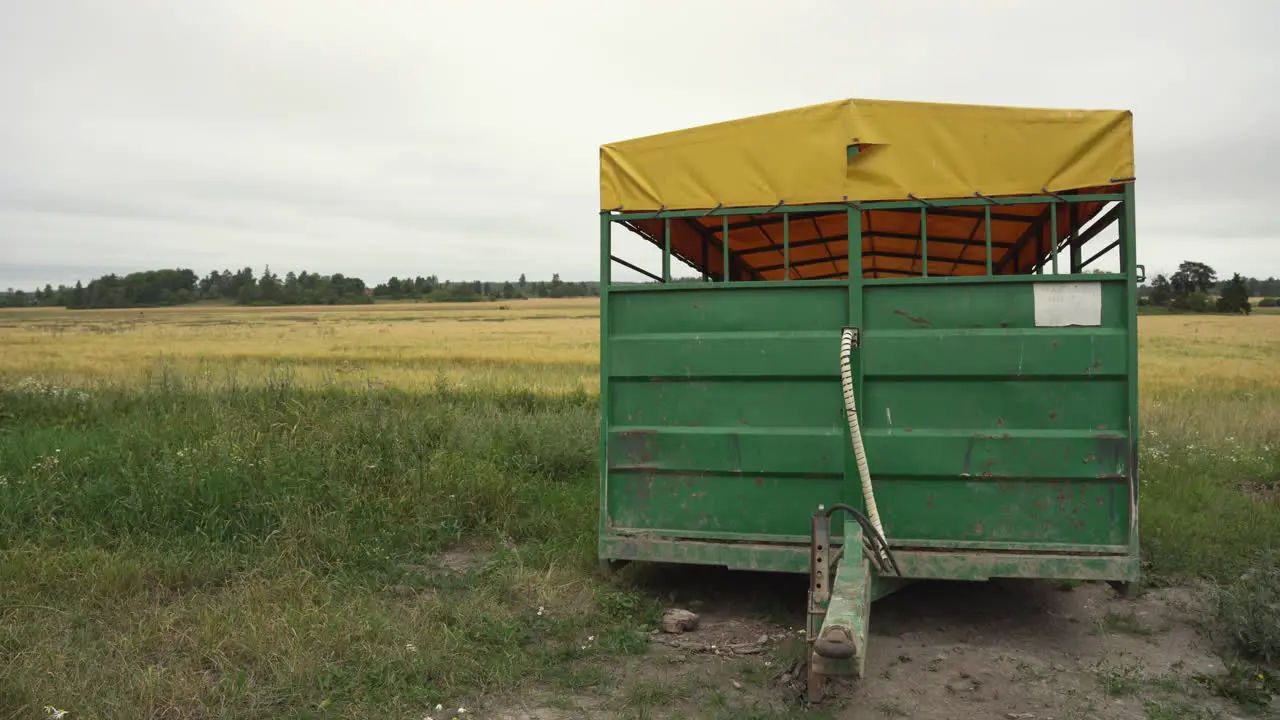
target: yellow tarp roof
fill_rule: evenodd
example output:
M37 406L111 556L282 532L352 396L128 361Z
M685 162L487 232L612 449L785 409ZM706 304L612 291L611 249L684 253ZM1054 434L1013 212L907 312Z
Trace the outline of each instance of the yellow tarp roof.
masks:
M1102 188L1130 180L1135 176L1131 112L1111 110L1066 110L848 99L609 144L601 146L600 209L632 211L676 210L804 204L908 199L908 195L931 199L973 197L975 192L996 196ZM846 149L853 144L861 150L851 159Z

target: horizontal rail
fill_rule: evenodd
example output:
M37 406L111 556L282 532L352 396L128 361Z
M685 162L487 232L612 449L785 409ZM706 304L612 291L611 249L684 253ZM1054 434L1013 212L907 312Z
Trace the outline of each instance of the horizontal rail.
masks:
M1082 269L1088 266L1112 250L1118 247L1120 243L1120 239L1117 239L1092 256L1081 264Z
M880 257L898 259L918 260L920 256L907 253L899 253L883 251L862 252L862 258L875 258ZM930 258L930 262L936 264L954 263L968 266L985 267L985 261L962 259L937 256ZM823 264L833 262L833 257L822 257L799 261L790 262L790 267L798 267ZM762 272L769 272L783 269L784 265L772 265L758 268ZM834 261L847 260L847 257L836 257ZM930 238L931 243L934 238Z
M1126 274L1109 273L1107 274L1069 274L1035 276L1025 275L999 275L931 276L927 278L912 277L890 278L866 278L863 284L874 285L917 284L961 284L1018 283L1079 282L1083 280L1094 281L1124 281L1128 279ZM898 272L900 271L882 270L880 272Z
M611 293L628 292L718 291L731 291L735 290L748 291L774 287L786 287L800 289L807 287L843 287L848 284L843 280L807 278L788 280L767 280L723 283L709 283L698 281L681 282L676 280L671 283L661 284L638 283L630 285L614 284L604 289Z
M616 256L610 255L610 260L658 282L666 282L664 279L656 274L646 270Z
M837 203L825 203L806 205L784 206L723 207L714 209L668 210L641 212L611 211L605 210L600 213L610 215L614 221L653 219L711 217L779 213L784 208L788 213L844 212L850 209L881 210L932 208L981 207L988 205L1010 205L1080 203L1123 201L1123 193L1101 193L1096 194L1062 195L1034 195L1007 197L992 199L977 197L973 198L935 199L860 202L856 205Z
M1055 552L902 549L895 551L895 558L907 577L945 579L978 580L995 577L1116 580L1137 579L1140 560L1135 551L1125 555L1091 554L1079 551ZM732 534L726 533L713 540L663 538L661 530L650 530L641 537L636 534L623 536L613 530L604 530L601 539L601 554L605 558L727 566L731 568L800 573L810 573L810 549L807 543L737 542Z
M862 232L862 239L901 239L918 241L921 237L914 233L900 233L887 231ZM809 247L848 240L847 234L839 234L816 239L794 242L789 246L793 249ZM966 247L981 247L984 243L949 237L937 237L930 234L928 242L943 245L950 245ZM738 257L766 252L776 252L782 250L780 245L763 245L734 251L733 256ZM993 242L992 246L998 248L1005 249L1012 247L1013 243L1003 242Z
M782 221L781 215L775 213L728 224L730 230L752 229L780 225ZM982 221L985 216L982 212L968 212L954 209L929 207L929 216ZM1029 215L991 212L991 220L1006 222L1031 223L1036 220L1037 215ZM807 212L802 209L789 210L790 214L799 216L808 220L845 216L845 210L836 212L820 211ZM916 212L916 208L880 208L881 212L912 213ZM707 230L714 230L714 227L703 225Z

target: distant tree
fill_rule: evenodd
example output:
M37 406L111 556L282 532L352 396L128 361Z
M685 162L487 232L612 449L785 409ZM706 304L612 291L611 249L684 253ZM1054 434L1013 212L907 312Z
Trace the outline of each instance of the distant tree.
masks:
M1208 265L1192 261L1185 261L1180 264L1178 271L1173 274L1170 281L1175 296L1184 296L1194 292L1209 293L1213 287L1216 279L1216 271Z
M1250 314L1252 308L1249 299L1249 291L1244 278L1235 272L1230 280L1225 283L1221 291L1221 295L1216 304L1216 309L1220 312L1243 314Z
M1197 291L1175 298L1170 305L1170 309L1188 312L1208 312L1212 307L1207 293Z
M1173 291L1169 280L1164 274L1159 274L1153 279L1149 297L1151 305L1162 306L1167 306L1173 299Z
M264 268L263 273L259 279L257 296L263 301L271 303L278 303L281 299L281 285L277 276L272 273L269 265Z

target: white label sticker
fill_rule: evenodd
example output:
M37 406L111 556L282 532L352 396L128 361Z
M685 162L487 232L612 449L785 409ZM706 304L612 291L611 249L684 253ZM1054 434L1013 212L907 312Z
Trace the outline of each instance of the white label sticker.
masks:
M1036 327L1101 326L1102 302L1101 282L1054 282L1034 284L1034 303L1035 323Z

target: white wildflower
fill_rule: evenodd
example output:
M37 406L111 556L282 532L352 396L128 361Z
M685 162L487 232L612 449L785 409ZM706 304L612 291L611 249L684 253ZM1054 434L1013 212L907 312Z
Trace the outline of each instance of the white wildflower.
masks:
M540 606L537 611L537 616L542 616L544 613L544 607Z
M61 720L69 715L69 712L65 710L60 710L51 705L46 705L43 710L54 720Z
M414 643L410 642L405 644L405 649L410 652L416 652L417 648Z
M443 705L438 703L435 707L435 711L438 712L442 712L443 710Z

